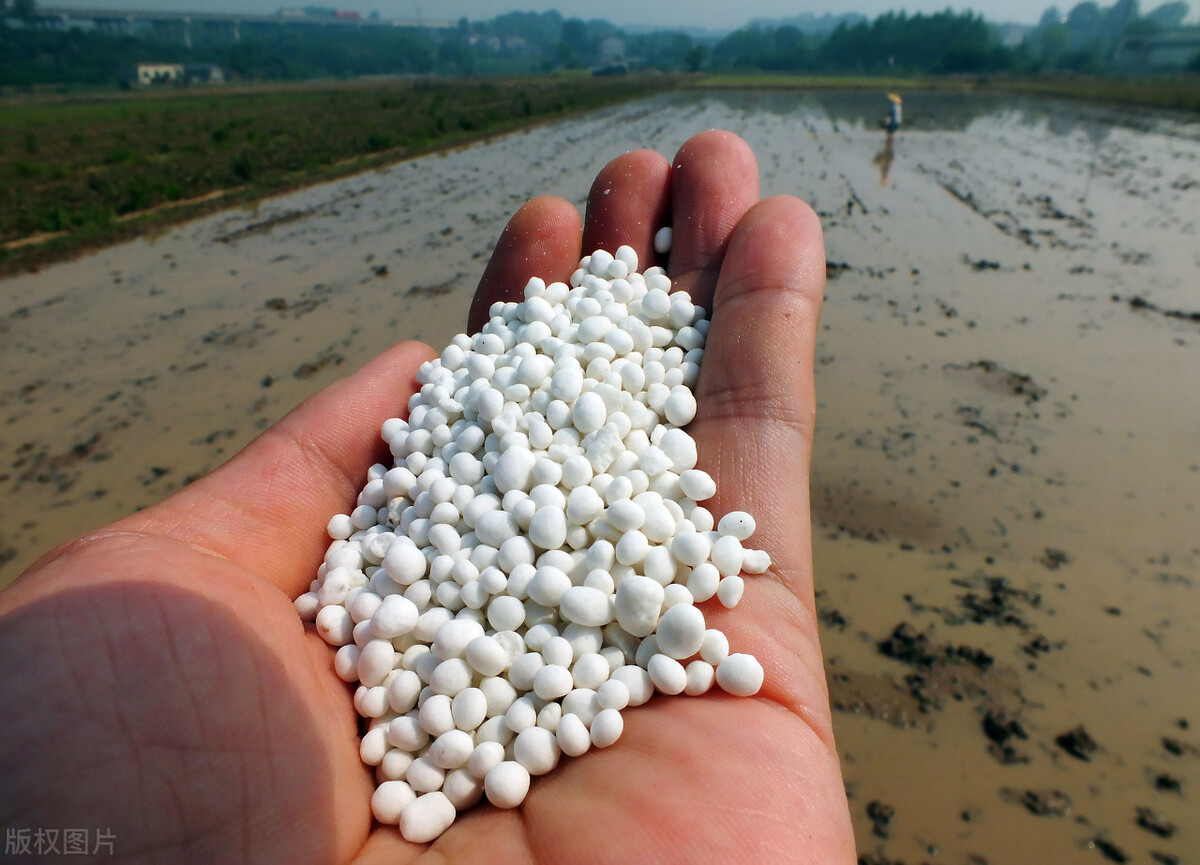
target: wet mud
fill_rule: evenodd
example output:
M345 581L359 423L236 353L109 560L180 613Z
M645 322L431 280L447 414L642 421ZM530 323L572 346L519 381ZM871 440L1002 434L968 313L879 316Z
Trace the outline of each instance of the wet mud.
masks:
M159 499L219 464L300 400L402 338L443 344L462 327L473 288L508 216L532 194L554 193L583 206L592 176L613 156L638 145L671 154L691 133L714 126L738 131L759 154L763 193L801 195L823 216L829 276L817 355L818 427L812 491L819 614L836 726L862 863L1187 863L1200 847L1194 816L1200 782L1200 513L1200 288L1200 123L1176 116L1036 101L909 95L904 127L889 145L877 126L887 100L869 95L730 94L656 97L273 199L0 284L0 586L59 541Z

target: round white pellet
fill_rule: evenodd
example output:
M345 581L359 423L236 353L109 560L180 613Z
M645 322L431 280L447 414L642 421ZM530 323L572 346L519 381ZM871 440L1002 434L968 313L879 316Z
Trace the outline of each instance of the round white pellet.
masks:
M607 418L607 409L602 398L594 392L585 392L580 395L572 408L571 417L574 428L584 435L595 432L605 425Z
M699 651L705 634L705 622L703 613L696 607L688 604L678 604L667 609L660 618L655 634L660 652L678 661L690 657Z
M705 534L695 531L689 531L674 535L671 544L671 552L680 563L695 568L706 562L711 552L711 543Z
M531 451L518 447L512 447L502 453L496 463L492 476L499 492L506 493L514 489L528 492L532 484L532 477L537 459Z
M517 697L516 691L512 683L507 679L499 677L489 677L482 680L479 684L479 688L483 693L487 702L486 714L489 719L498 716L503 716Z
M612 673L612 679L619 681L626 686L629 696L627 705L634 707L644 704L649 700L655 689L647 670L635 664L631 664L620 667Z
M350 683L357 681L357 663L361 650L357 645L350 643L340 647L336 652L334 658L334 666L336 674L344 681Z
M756 526L755 520L749 513L742 511L731 511L721 518L717 525L718 535L735 537L740 541L745 540L754 533Z
M392 643L388 640L380 639L372 639L367 642L359 656L357 667L358 677L362 684L371 687L382 684L385 677L393 668L396 656Z
M419 713L420 727L432 736L439 736L455 727L452 710L452 700L450 696L439 694L435 694L425 699L420 706Z
M597 689L608 680L611 672L608 660L600 654L595 652L590 652L581 655L575 662L571 670L575 688Z
M350 516L347 514L337 514L332 517L329 522L327 527L327 531L330 537L335 540L344 540L348 538L353 534L354 526Z
M529 726L519 732L513 744L514 759L527 769L531 775L541 775L550 772L557 765L561 751L554 734L543 728L536 726Z
M398 825L400 821L402 812L416 799L416 794L404 780L388 780L378 786L372 796L371 803L372 812L377 821L385 825Z
M676 575L678 564L666 546L651 546L642 564L642 569L645 576L657 582L665 587L672 583Z
M434 669L429 680L429 685L435 694L443 694L452 698L471 685L474 672L468 663L460 658L452 658L438 664Z
M601 708L606 709L610 708L620 710L626 708L630 702L630 691L625 682L611 677L596 689L597 701Z
M504 648L493 636L485 635L476 636L467 646L465 654L467 663L482 676L493 676L498 675L508 668L510 661L508 654ZM525 612L522 606L522 619Z
M415 759L409 768L406 779L410 786L419 793L426 793L438 790L444 781L445 771L439 767L426 755Z
M485 778L491 768L503 762L505 754L504 746L498 742L492 741L481 741L474 749L468 759L467 767L473 776L479 779Z
M455 769L465 765L473 749L475 744L470 733L457 729L452 729L442 734L432 742L425 756L431 762L438 767L446 770Z
M740 541L732 535L722 535L714 542L710 556L711 561L723 576L735 576L741 571L744 553Z
M685 426L694 419L697 409L697 403L695 397L690 389L682 384L672 388L664 403L664 413L668 421L679 426Z
M413 759L412 754L402 749L393 747L385 755L380 765L380 774L386 781L403 780Z
M536 546L542 549L557 549L565 543L567 530L567 519L565 513L562 509L552 506L538 508L533 515L528 528L528 537Z
M671 249L673 236L672 228L668 226L664 226L657 231L654 236L653 241L655 252L661 255L665 255L669 253Z
M577 757L589 750L592 744L590 732L578 715L571 713L563 715L559 721L556 732L556 738L562 753L572 757Z
M572 690L574 686L572 674L566 667L555 664L548 664L537 671L534 680L534 693L542 700L554 700L564 696Z
M764 672L762 666L752 654L736 653L727 656L716 668L716 683L725 691L736 696L752 696L758 692L764 682Z
M706 693L713 686L715 675L714 666L702 660L694 660L685 667L686 679L686 684L683 692L691 696L696 696Z
M608 747L616 742L623 732L623 719L620 711L612 708L605 708L596 714L592 722L590 730L592 744L598 748Z
M720 602L727 608L731 608L737 605L740 601L744 592L744 580L738 576L727 576L722 579L717 592L717 596Z
M419 676L411 670L398 670L391 678L386 687L389 705L392 710L399 713L405 713L411 710L416 704L422 685Z
M335 604L322 607L316 615L315 626L318 634L329 644L333 646L343 646L351 642L355 624L348 610L342 606Z
M388 724L388 742L395 747L411 753L417 752L429 742L431 736L420 726L419 718L413 715L406 715L392 719Z
M647 666L647 671L654 686L659 692L669 695L680 694L686 686L686 672L684 667L676 660L661 653L656 653L650 659Z
M686 587L697 604L708 600L716 594L721 581L721 576L716 567L709 562L704 562L693 569L686 582Z
M622 533L615 547L617 560L622 564L635 566L643 562L649 550L649 541L646 535L640 530L633 530Z
M558 723L562 715L562 708L560 703L552 701L546 703L537 714L537 726L552 732L556 732Z
M515 761L503 761L491 768L487 773L484 780L484 790L489 802L497 807L507 809L515 808L523 802L528 792L530 784L530 773L524 766Z
M520 733L536 724L537 710L531 698L526 696L515 699L504 714L504 724L514 733Z
M407 537L400 536L389 547L383 561L383 566L387 573L397 584L404 586L410 585L420 579L425 575L427 567L427 561L414 542Z
M570 641L563 636L555 634L549 637L542 643L540 653L546 664L568 667L572 662L574 655L574 651Z
M365 733L360 742L360 758L366 765L377 766L382 762L390 747L387 736L388 732L387 726L381 725L372 728Z
M722 631L715 629L707 629L700 648L700 658L710 664L715 666L724 661L729 654L729 644L728 639Z
M502 595L492 599L488 606L487 613L487 619L489 624L498 631L509 631L516 630L524 623L525 613L524 606L520 599L506 595Z
M389 708L387 688L381 685L373 687L360 686L356 691L354 698L354 705L359 714L368 718L378 718L384 715Z
M483 791L483 781L475 777L466 768L457 768L447 773L446 778L443 784L442 791L450 801L457 811L462 811L474 805L481 799Z
M619 531L626 532L641 528L646 518L645 510L631 499L623 498L613 502L609 507L606 514L609 524Z
M460 691L452 700L452 715L457 729L465 731L473 731L487 718L488 702L484 693L480 688L469 687Z
M584 586L571 586L561 595L559 603L561 615L570 622L591 627L602 627L610 622L613 617L612 602L609 595L597 589Z
M419 796L402 811L399 824L401 832L405 839L413 843L428 843L439 836L452 825L457 813L454 805L446 795L438 791L433 791Z
M544 566L538 568L533 578L528 585L528 593L530 598L542 605L553 607L558 605L562 596L572 585L570 577L558 568L550 566Z
M664 595L663 586L654 580L644 576L635 575L625 579L617 587L614 604L617 621L624 630L636 637L645 637L652 633L657 625Z

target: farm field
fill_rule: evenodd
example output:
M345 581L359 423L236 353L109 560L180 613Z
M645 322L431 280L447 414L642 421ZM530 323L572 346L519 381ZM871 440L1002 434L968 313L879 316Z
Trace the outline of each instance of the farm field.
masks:
M415 337L441 347L463 327L474 287L507 219L529 196L554 193L582 206L595 173L614 156L639 145L670 155L695 131L717 127L738 132L757 152L763 195L792 194L811 202L824 223L828 278L817 352L818 413L812 485L818 614L839 746L862 862L1097 865L1106 861L1185 862L1200 843L1193 815L1199 781L1200 555L1195 529L1200 496L1200 404L1194 383L1200 340L1200 122L1190 114L990 92L904 92L905 125L889 145L878 125L886 103L883 91L797 92L769 89L657 93L229 208L0 283L0 587L56 543L158 500L221 463L295 404L398 341Z
M7 99L0 106L0 273L52 260L78 250L133 236L202 213L463 142L662 89L667 79L631 77L614 79L568 76L477 81L374 80L163 91L67 98Z

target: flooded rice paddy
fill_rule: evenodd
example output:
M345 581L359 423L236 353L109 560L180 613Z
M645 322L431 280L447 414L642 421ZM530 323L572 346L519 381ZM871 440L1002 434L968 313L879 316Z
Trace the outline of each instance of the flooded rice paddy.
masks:
M730 94L656 97L281 197L0 283L0 586L61 540L151 503L218 465L297 402L402 338L442 344L462 328L473 287L508 216L529 197L550 192L583 205L592 177L611 157L636 146L671 154L691 133L717 126L742 134L759 155L763 194L790 193L810 201L825 223L829 278L818 351L818 431L813 483L818 601L837 732L862 861L973 863L1190 862L1200 844L1195 818L1200 788L1200 313L1200 124L1192 118L1047 101L909 94L904 127L889 147L877 124L887 104L882 95Z

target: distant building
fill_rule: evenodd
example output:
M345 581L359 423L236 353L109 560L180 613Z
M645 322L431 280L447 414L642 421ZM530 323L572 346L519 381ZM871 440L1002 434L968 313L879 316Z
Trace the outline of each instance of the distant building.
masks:
M1115 65L1123 69L1139 69L1151 71L1170 71L1184 69L1193 58L1200 54L1200 32L1181 30L1177 31L1146 35L1130 35L1122 38L1115 51L1113 61Z
M139 87L180 86L194 83L199 84L218 84L226 82L223 70L215 64L177 64L142 62L127 68L122 75L122 79L125 84Z
M197 63L185 65L184 72L187 83L208 84L220 84L225 82L225 77L222 68L215 64Z
M159 86L181 84L185 81L185 67L181 64L172 64L148 62L140 62L128 69L124 77L132 84L140 86Z
M625 45L624 40L618 37L609 37L602 40L599 49L599 61L603 64L615 63L624 60Z

